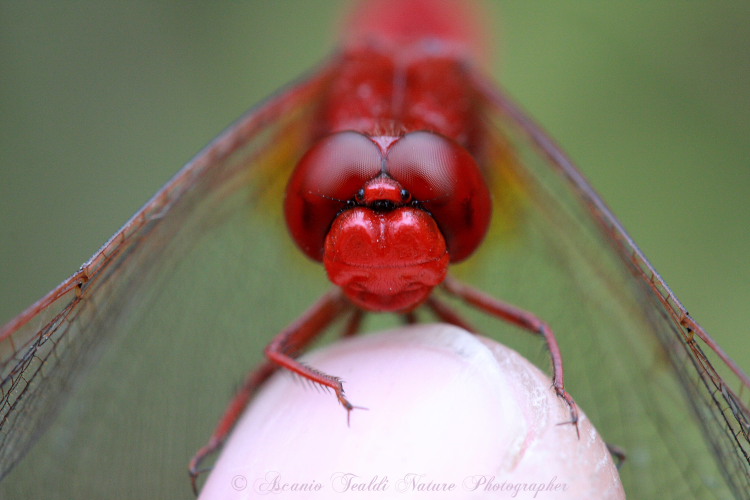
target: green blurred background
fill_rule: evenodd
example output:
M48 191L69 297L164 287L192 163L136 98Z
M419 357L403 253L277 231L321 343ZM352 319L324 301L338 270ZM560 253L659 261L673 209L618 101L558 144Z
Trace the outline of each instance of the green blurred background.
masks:
M0 323L8 320L79 267L122 223L195 153L243 111L321 60L333 48L335 22L346 2L285 0L276 2L1 2L0 12ZM491 2L495 40L493 73L575 160L690 311L746 368L750 369L746 315L750 297L750 233L747 220L750 210L750 4L739 2L620 2L616 3L524 2Z

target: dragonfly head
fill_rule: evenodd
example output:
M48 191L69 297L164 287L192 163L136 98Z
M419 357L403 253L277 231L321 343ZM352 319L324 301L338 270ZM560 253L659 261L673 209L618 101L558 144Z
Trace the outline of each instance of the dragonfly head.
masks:
M472 155L452 139L427 131L410 132L400 137L372 137L353 131L343 131L321 138L300 160L287 186L285 212L288 227L297 244L310 258L324 263L331 281L340 286L353 302L366 310L401 312L411 311L426 299L434 287L444 281L449 263L459 262L470 256L482 241L488 228L491 214L491 199L484 177Z
M375 210L364 207L358 207L343 213L336 218L326 238L324 257L324 264L331 281L342 288L345 294L357 305L368 310L400 312L410 311L424 301L430 294L433 288L445 279L450 259L443 236L433 218L422 210L409 207L401 207L388 211Z

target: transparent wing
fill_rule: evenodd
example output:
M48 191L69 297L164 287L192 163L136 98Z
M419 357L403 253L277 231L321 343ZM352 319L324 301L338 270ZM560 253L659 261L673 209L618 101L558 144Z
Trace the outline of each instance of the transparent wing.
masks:
M299 155L306 151L311 132L311 114L329 70L326 66L313 77L291 87L245 115L189 163L75 274L0 331L0 475L5 476L31 448L29 455L0 485L0 498L95 498L99 497L172 498L177 493L191 494L186 472L187 460L206 441L238 382L262 353L262 346L327 287L321 277L307 271L296 250L289 247L280 213L284 185ZM51 428L36 448L31 446L47 428Z
M627 454L621 473L629 498L750 498L748 378L729 360L690 316L586 181L554 143L494 86L478 77L476 81L484 100L485 120L491 139L486 155L496 197L494 241L463 271L474 285L533 312L550 324L561 343L567 388L609 443L624 448ZM549 362L533 341L502 339L548 367Z

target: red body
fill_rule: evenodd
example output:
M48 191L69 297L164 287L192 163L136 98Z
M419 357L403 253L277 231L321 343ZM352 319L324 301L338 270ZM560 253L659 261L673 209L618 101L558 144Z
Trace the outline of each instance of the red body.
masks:
M491 216L490 194L475 155L482 138L474 95L469 76L472 23L455 21L455 4L442 2L392 2L370 2L355 14L336 75L323 97L316 122L319 140L300 161L288 184L285 207L287 223L294 239L308 256L324 263L331 281L340 286L353 302L365 310L407 312L420 305L445 278L449 262L458 262L470 256L485 236ZM430 15L415 23L409 11L419 12L421 3L429 5Z

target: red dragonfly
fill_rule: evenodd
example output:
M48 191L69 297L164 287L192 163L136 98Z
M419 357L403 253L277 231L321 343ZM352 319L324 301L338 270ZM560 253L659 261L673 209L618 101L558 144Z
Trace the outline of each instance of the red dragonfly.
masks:
M564 353L566 384L608 440L625 448L631 457L622 473L629 492L646 498L675 496L705 498L730 490L740 497L747 491L747 408L713 367L727 362L745 386L748 379L723 355L708 362L702 351L719 349L689 316L570 162L530 120L475 68L466 72L467 86L477 106L478 145L471 149L494 196L494 221L489 230L495 245L484 244L458 271L491 295L528 308L555 328ZM302 311L311 301L306 291L317 278L303 269L291 291L289 283L272 283L252 271L263 267L282 268L295 254L279 227L283 189L303 154L316 148L321 135L314 125L333 81L342 74L342 56L338 54L321 67L316 74L288 88L249 113L198 156L159 193L77 273L2 330L3 394L0 464L6 472L28 448L55 413L86 359L97 355L106 335L121 345L149 348L147 334L173 336L177 345L190 336L202 337L204 349L214 342L210 335L230 326L221 319L229 315L237 334L268 337L285 326L272 317L290 318L290 310ZM188 362L226 368L220 354L192 349L203 355ZM183 381L186 399L202 400L201 381ZM486 318L469 316L484 331L490 331ZM179 346L171 345L162 358L181 355ZM95 463L108 457L100 449L88 458ZM152 371L153 383L170 375ZM189 428L177 429L174 434L201 433ZM176 292L190 288L189 301ZM238 294L230 299L223 294L227 288ZM217 353L237 348L225 343ZM561 295L571 302L560 308ZM144 452L136 460L150 463ZM129 480L140 476L130 468Z

